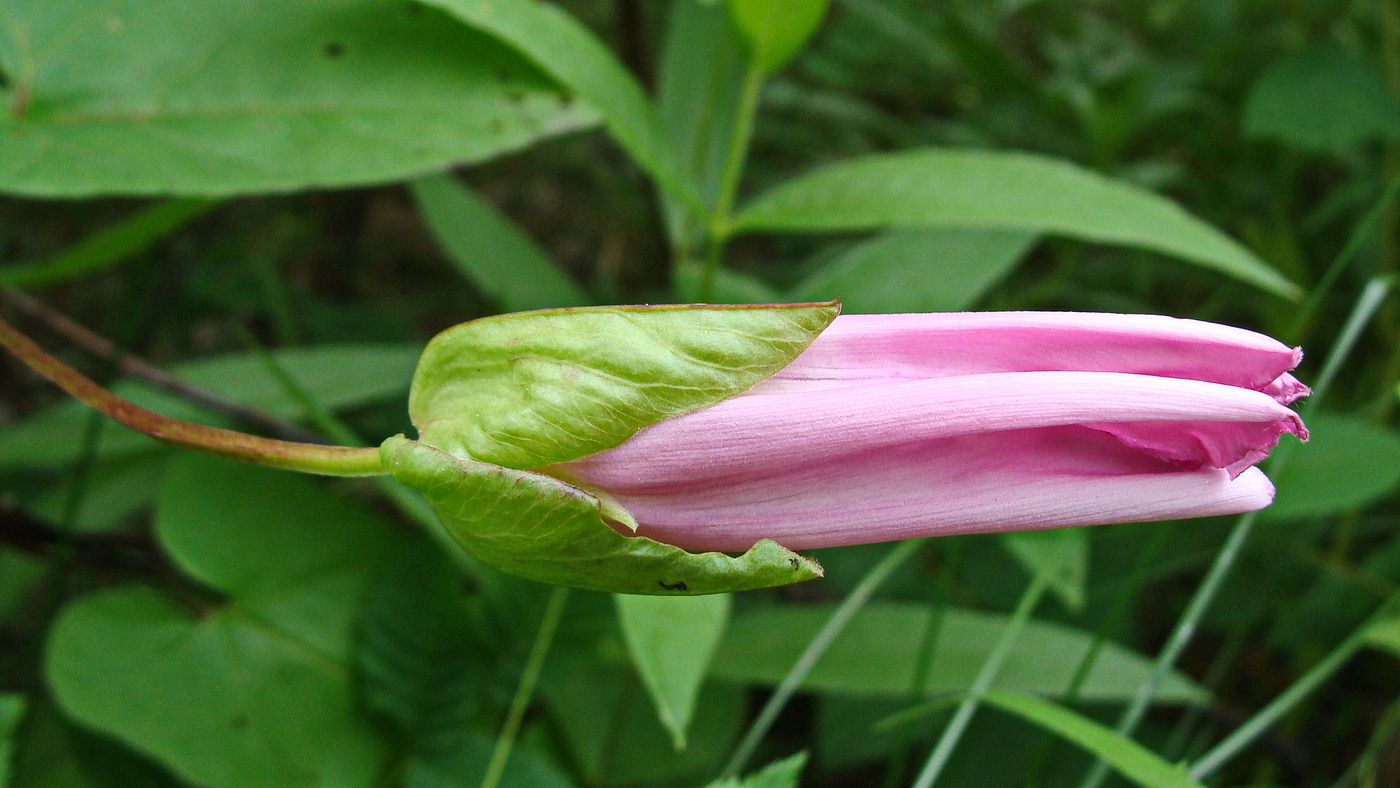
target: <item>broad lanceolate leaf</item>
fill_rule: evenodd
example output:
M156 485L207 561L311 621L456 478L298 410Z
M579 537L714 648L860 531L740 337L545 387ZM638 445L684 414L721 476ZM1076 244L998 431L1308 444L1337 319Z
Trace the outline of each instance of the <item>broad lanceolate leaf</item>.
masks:
M450 259L469 280L498 303L502 310L512 312L551 307L581 306L592 300L539 246L492 206L450 175L443 174L420 179L412 184L412 193L427 224Z
M1249 136L1273 139L1302 150L1336 153L1371 139L1400 139L1400 107L1387 91L1383 78L1377 71L1331 44L1311 48L1272 66L1262 75L1251 91L1244 109L1244 130Z
M732 21L748 43L755 65L765 73L772 73L787 63L809 39L824 18L828 4L827 0L731 0L727 3Z
M227 602L182 602L148 588L109 588L70 604L59 617L48 642L45 673L59 703L74 718L151 754L191 783L222 788L308 784L369 787L378 781L388 748L355 702L351 680L352 628L367 587L403 541L399 534L372 514L306 480L282 473L206 457L191 457L172 465L157 506L157 531L162 544L182 571L226 596Z
M916 675L927 675L924 694L966 692L991 651L1007 621L1007 616L953 607L942 611L920 604L882 603L869 606L857 614L810 673L803 686L811 691L835 694L907 698ZM713 662L712 675L715 679L769 685L780 681L833 611L829 604L756 610L736 615ZM998 676L997 688L1054 696L1065 693L1093 640L1093 635L1054 623L1032 620L1026 626ZM1084 702L1120 701L1132 698L1152 672L1151 660L1111 642L1103 649L1079 696ZM1180 674L1173 674L1160 684L1155 699L1163 703L1200 703L1208 695ZM940 622L931 664L923 674L917 673L930 622Z
M685 749L686 734L694 709L698 690L708 671L710 661L728 623L732 599L727 595L685 598L627 595L616 595L615 600L622 631L634 664L655 705L658 716L670 732L677 750Z
M885 313L955 311L970 309L993 287L1015 268L1039 238L1032 232L942 228L887 231L857 244L828 262L786 295L790 301L813 301L840 297L844 313Z
M1019 716L1072 742L1102 759L1129 781L1146 788L1203 788L1183 767L1169 763L1153 752L1127 737L1091 719L1038 697L1019 693L993 692L982 697L983 702Z
M440 8L471 26L489 34L517 49L558 83L570 89L599 112L613 137L668 193L694 203L693 188L681 174L652 105L639 83L592 32L557 6L535 0L417 0L425 4Z
M104 193L218 195L388 181L494 155L590 121L525 61L487 37L410 4L377 0L285 0L270 8L259 0L195 3L180 0L76 0L58 4L42 0L11 0L0 15L0 67L9 79L0 96L0 191L40 196L80 196Z
M642 537L626 537L609 525L599 498L550 476L463 459L426 444L395 436L381 446L384 463L398 481L424 492L450 534L474 557L505 572L548 583L619 593L674 595L719 593L780 585L820 577L821 569L815 562L784 549L770 540L762 540L739 558L716 552L694 554Z
M414 345L370 344L362 345L330 345L273 351L274 360L319 403L332 410L388 401L404 395L421 348ZM75 401L67 400L0 431L0 467L46 468L72 462L80 456L92 411ZM169 370L178 377L234 401L261 409L276 416L294 420L305 419L302 404L290 395L259 358L250 354L235 354L180 364ZM185 400L138 382L122 382L112 387L114 392L141 406L170 417L218 424L219 418ZM164 445L134 430L110 423L104 425L98 455L105 458L158 448Z
M1336 414L1320 414L1309 418L1310 441L1301 447L1275 479L1278 492L1274 504L1263 512L1264 518L1277 520L1319 516L1357 509L1382 498L1400 486L1400 433L1360 418Z
M834 318L838 310L834 303L737 307L606 307L553 310L491 317L462 324L437 335L424 351L413 381L409 412L423 442L458 457L522 470L567 461L619 445L638 430L663 419L705 407L746 390L791 362Z
M900 153L873 155L828 166L762 194L741 211L734 226L740 231L829 231L874 229L885 227L957 227L1057 234L1085 240L1133 246L1179 257L1283 296L1296 297L1299 289L1238 243L1165 198L1064 162L1030 154L963 150L916 150Z

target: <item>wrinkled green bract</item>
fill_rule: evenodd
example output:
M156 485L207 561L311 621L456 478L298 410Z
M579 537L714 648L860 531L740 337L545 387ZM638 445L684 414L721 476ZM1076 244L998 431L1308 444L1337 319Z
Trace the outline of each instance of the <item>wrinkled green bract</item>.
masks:
M423 442L456 456L516 469L528 469L576 459L620 444L642 427L708 406L746 390L790 363L837 316L836 304L715 307L676 306L575 308L502 315L461 324L439 334L425 349L413 378L409 414Z
M716 552L695 554L642 537L627 537L612 529L604 519L599 498L550 476L461 459L417 441L397 437L388 439L380 449L396 480L423 491L451 535L473 556L501 570L535 580L593 590L635 594L712 594L782 585L822 576L819 564L764 539L739 558Z
M645 426L714 404L749 388L793 361L835 317L840 307L831 303L734 307L694 306L573 308L504 315L464 323L440 334L426 348L414 377L409 410L421 439L391 438L380 447L385 465L398 481L424 492L452 536L477 558L501 570L540 581L596 590L637 594L709 594L776 586L821 576L818 564L765 539L738 558L721 553L694 554L647 538L626 536L618 530L633 526L630 516L604 497L537 470L617 446Z

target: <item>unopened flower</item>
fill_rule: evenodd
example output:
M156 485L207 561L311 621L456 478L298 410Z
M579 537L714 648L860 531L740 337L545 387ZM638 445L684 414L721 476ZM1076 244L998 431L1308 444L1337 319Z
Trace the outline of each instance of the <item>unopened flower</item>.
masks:
M918 537L1234 514L1268 506L1275 490L1256 465L1286 431L1306 440L1304 423L1286 405L1308 392L1290 373L1301 352L1254 332L1196 321L1150 316L1060 313L967 313L838 317L795 361L748 391L709 407L646 426L619 446L543 470L611 498L635 518L639 535L689 550L741 551L767 537L795 550Z

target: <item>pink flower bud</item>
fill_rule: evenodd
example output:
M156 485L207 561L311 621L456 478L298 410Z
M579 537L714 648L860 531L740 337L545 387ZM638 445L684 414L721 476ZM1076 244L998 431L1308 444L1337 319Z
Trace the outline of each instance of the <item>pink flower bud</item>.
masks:
M647 427L616 448L554 467L561 475L610 495L637 519L638 534L690 550L744 550L766 537L794 550L919 537L1233 514L1265 507L1273 500L1273 485L1255 466L1286 431L1306 440L1304 423L1286 405L1309 391L1290 374L1302 353L1262 335L1216 324L1154 316L1060 313L969 313L841 316L792 364L756 387L718 404Z

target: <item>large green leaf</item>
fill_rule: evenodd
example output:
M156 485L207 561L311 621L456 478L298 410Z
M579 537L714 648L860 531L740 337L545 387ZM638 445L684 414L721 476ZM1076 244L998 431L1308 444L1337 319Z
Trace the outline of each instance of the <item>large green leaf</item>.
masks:
M259 0L193 3L182 0L10 0L0 12L0 64L10 83L0 93L0 190L30 195L70 197L111 193L216 195L390 181L519 148L541 137L578 127L588 119L523 59L489 38L410 4L385 0L286 0L270 7Z
M1274 520L1320 516L1357 509L1382 498L1400 486L1400 433L1360 418L1334 414L1320 414L1308 418L1310 440L1291 457L1288 465L1274 478L1277 494L1273 505L1263 512L1264 517Z
M834 303L756 307L604 307L554 310L490 317L454 326L435 337L424 351L413 381L408 411L424 442L456 456L522 470L572 460L618 445L644 426L713 404L753 386L792 361L834 318L838 310Z
M607 129L621 146L670 194L694 201L692 185L682 176L653 106L641 86L601 41L581 23L553 4L531 0L417 0L446 11L462 21L513 46L557 82L571 90L599 112Z
M421 348L411 345L376 344L370 345L329 345L273 351L273 358L316 402L333 410L387 401L404 396ZM92 412L78 402L66 400L0 432L0 467L51 467L71 462L79 458ZM287 419L300 420L306 417L301 403L297 401L254 354L235 354L180 364L170 369L177 377L230 399ZM114 392L144 407L170 417L212 423L221 423L206 411L172 395L140 383L122 382L112 387ZM105 425L98 456L111 457L160 447L156 441L133 430L111 423Z
M1310 48L1272 66L1262 74L1246 99L1243 122L1245 134L1254 137L1270 138L1305 151L1341 152L1369 139L1400 139L1400 107L1387 91L1383 78L1377 71L1333 45L1322 45Z
M983 702L1013 714L1053 732L1096 755L1131 782L1146 788L1204 788L1201 784L1190 777L1185 768L1169 763L1147 748L1103 725L1073 711L1032 695L994 691L982 697Z
M945 228L888 231L860 243L831 259L786 295L790 300L807 301L840 298L845 313L885 313L953 311L969 309L992 287L1002 280L1023 258L1038 239L1034 233L1011 231L986 231Z
M710 661L728 623L732 599L729 595L677 598L652 596L616 595L615 600L622 631L634 664L656 708L658 716L671 734L676 750L685 749L686 731L693 715L697 693L707 673Z
M731 18L748 45L753 62L762 72L771 73L785 65L800 49L817 29L827 12L828 0L733 0L727 4Z
M388 748L355 703L350 670L353 625L366 589L403 538L380 518L307 480L279 472L206 457L190 457L172 465L158 502L157 531L162 544L182 571L225 596L221 601L181 601L146 587L102 590L67 606L54 626L46 652L46 676L59 702L72 717L151 754L193 783L223 787L312 784L365 787L376 784Z
M739 558L716 552L694 554L647 538L624 536L608 524L610 514L597 497L550 476L461 459L438 449L400 436L386 440L381 449L385 464L397 480L424 493L448 531L466 551L483 562L505 572L548 583L616 593L670 595L721 593L787 584L820 577L822 569L814 562L763 539Z
M761 195L743 208L735 221L736 230L800 232L865 230L887 227L950 227L1058 234L1084 240L1138 247L1179 257L1283 296L1298 297L1299 289L1238 243L1165 198L1062 161L1024 153L927 149L867 156L824 167Z
M941 622L923 693L929 694L966 692L1007 624L1007 616L953 607L937 613L928 606L910 603L878 603L859 612L811 671L803 685L809 691L839 694L907 698L913 685L930 620ZM713 663L712 678L771 686L782 679L833 611L829 604L756 610L736 615ZM1056 697L1064 693L1093 641L1093 635L1054 623L1032 620L1024 628L998 676L996 687ZM1152 661L1112 642L1103 649L1079 696L1085 702L1130 700L1152 672ZM1208 696L1181 674L1173 674L1160 684L1155 700L1168 703L1199 703Z
M581 306L592 300L538 245L488 203L450 175L435 175L412 183L412 193L425 220L449 258L470 281L495 300L504 311L520 311L550 307Z

